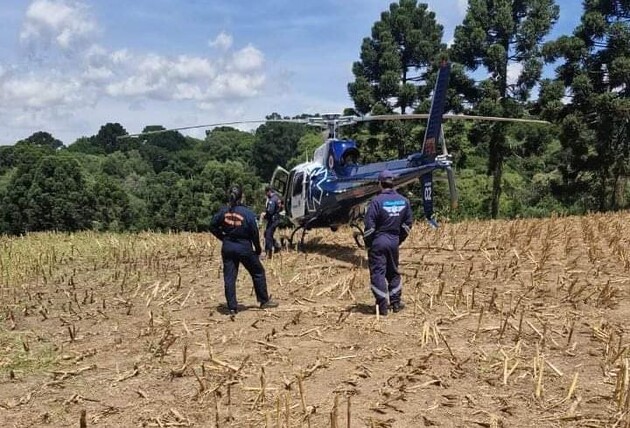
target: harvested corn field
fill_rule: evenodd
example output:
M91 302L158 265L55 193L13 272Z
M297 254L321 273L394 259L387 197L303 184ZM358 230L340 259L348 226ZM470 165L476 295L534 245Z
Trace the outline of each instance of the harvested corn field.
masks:
M348 230L309 232L305 254L287 250L264 262L270 291L280 308L258 310L248 274L242 269L237 286L241 312L232 320L225 312L219 243L207 234L35 234L22 238L0 238L0 425L6 427L61 426L146 427L327 427L511 426L525 427L630 427L629 359L630 215L622 213L581 217L446 224L435 232L418 222L401 250L404 311L384 317L375 317L365 251L356 247Z

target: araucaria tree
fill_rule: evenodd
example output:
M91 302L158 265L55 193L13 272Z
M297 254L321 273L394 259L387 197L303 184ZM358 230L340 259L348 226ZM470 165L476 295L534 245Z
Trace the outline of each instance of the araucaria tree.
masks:
M364 38L361 48L360 61L353 63L354 82L349 83L348 90L357 111L361 114L391 112L398 108L403 114L416 106L419 101L427 97L431 89L426 83L431 64L446 47L441 42L444 28L436 22L435 14L429 11L426 4L417 4L416 0L402 0L391 4L389 10L381 14L381 19L374 24L371 32L373 36Z
M469 5L463 24L456 28L454 43L452 47L452 59L459 62L472 71L484 66L490 77L478 83L480 97L473 107L474 113L507 117L517 117L522 115L531 90L540 79L543 66L542 41L559 17L559 9L553 0L469 0ZM490 206L491 217L496 218L499 213L504 158L509 154L506 142L507 125L498 123L490 125L484 135L489 146L488 172L493 178Z
M630 168L630 0L585 0L583 4L583 16L572 36L564 36L544 46L549 60L563 59L563 63L558 67L556 80L543 82L541 93L541 103L548 118L558 120L561 126L560 140L563 146L564 166L562 170L564 182L563 196L571 203L582 205L582 209L618 209L626 206L626 183Z

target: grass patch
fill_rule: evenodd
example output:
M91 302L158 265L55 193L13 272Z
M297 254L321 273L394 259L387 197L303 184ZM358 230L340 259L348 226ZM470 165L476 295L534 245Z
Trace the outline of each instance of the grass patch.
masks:
M55 348L51 343L46 342L40 338L34 338L33 334L29 332L9 331L0 327L0 376L7 375L12 372L18 374L31 374L41 372L46 370L55 362L57 355Z

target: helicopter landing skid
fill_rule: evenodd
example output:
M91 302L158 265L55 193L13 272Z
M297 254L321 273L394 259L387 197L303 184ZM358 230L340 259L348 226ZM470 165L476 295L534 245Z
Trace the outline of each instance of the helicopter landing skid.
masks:
M301 230L302 232L299 244L297 246L297 250L300 251L304 248L304 242L305 236L307 231L311 229L311 225L315 219L312 219L305 223L306 224L301 225L294 229L290 236L289 240L289 244L290 248L294 248L294 238L297 232Z
M291 248L295 248L299 251L301 251L304 247L304 241L306 233L309 227L305 226L300 226L293 230L293 231L289 239L289 247ZM296 233L301 230L302 231L299 243L297 243L297 247L298 248L294 247L294 240Z
M304 236L305 232L304 226L299 226L293 230L289 238L289 246L290 248L294 248L294 239L295 235L298 231L303 230L301 239L300 246L303 245Z
M353 237L355 241L355 242L359 248L365 248L365 244L363 239L364 233L363 229L357 224L355 223L351 223L350 225L353 229L357 229L353 232Z

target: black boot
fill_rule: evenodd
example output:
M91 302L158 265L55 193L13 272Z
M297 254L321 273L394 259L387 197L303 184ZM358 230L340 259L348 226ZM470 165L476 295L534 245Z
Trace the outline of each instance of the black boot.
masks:
M260 304L260 308L262 309L266 309L275 308L279 306L278 302L271 300L271 298L265 302Z
M398 313L399 312L405 308L405 304L402 302L392 303L392 309L394 313Z

